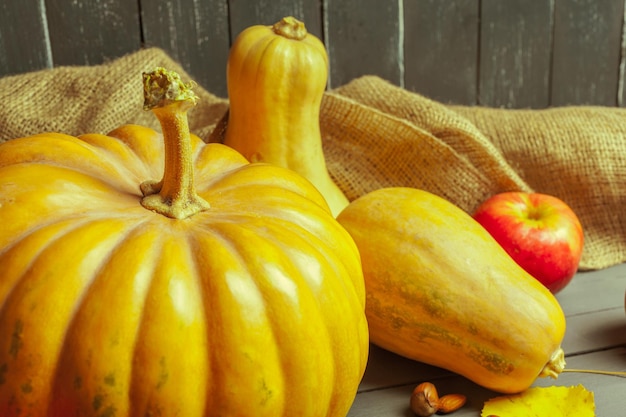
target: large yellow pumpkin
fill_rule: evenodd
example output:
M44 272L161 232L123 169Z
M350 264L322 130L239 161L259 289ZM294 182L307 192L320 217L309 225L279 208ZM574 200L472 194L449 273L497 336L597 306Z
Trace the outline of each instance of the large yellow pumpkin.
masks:
M179 82L172 75L160 70L146 76L149 100L161 97L154 111L163 126L163 136L145 127L126 125L106 135L92 134L76 137L53 133L12 140L0 146L0 416L66 417L85 416L136 417L281 416L346 416L366 365L368 337L364 311L364 289L359 254L353 241L332 216L322 196L309 182L289 170L264 164L249 164L240 154L221 144L206 145L188 131L185 112L194 99L158 95Z

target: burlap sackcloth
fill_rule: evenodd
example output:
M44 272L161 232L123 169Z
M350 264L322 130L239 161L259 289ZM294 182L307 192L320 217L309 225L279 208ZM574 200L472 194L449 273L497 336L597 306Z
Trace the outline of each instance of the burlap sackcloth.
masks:
M626 185L626 109L603 107L566 107L543 110L508 110L469 106L448 106L395 86L377 77L365 76L325 94L321 114L324 151L331 175L350 200L378 188L393 186L408 186L423 189L442 196L470 213L489 195L509 190L537 191L554 195L564 200L575 210L582 222L586 238L581 269L599 269L626 261ZM94 132L105 133L122 124L133 123L159 129L156 117L142 109L143 102L141 73L160 65L175 70L185 79L191 79L180 65L158 48L147 48L99 66L63 67L0 78L0 142L37 133L52 131L75 135ZM218 97L198 86L199 103L189 114L191 131L204 138L208 137L228 107L227 99Z

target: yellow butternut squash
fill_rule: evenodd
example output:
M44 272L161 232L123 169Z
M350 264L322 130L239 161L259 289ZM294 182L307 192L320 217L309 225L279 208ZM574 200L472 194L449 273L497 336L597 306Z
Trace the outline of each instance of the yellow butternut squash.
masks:
M366 286L366 309L371 341L381 347L406 357L446 369L464 376L482 386L502 393L516 393L527 389L538 376L557 377L564 367L563 351L560 347L565 331L565 317L556 299L544 286L518 266L485 229L461 209L446 200L425 191L409 188L386 188L371 192L354 201L338 215L337 219L352 236L361 254Z
M307 32L305 25L294 17L286 17L272 26L259 25L251 26L239 34L230 51L227 67L227 85L230 105L223 143L237 150L252 162L265 162L291 169L309 180L322 194L335 215L348 204L348 200L333 181L328 172L323 154L319 115L321 102L326 86L328 71L328 58L324 45L318 38Z

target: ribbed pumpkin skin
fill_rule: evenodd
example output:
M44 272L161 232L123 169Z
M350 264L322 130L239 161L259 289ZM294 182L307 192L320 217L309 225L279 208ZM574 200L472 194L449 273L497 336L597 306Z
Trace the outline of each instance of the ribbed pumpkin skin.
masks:
M448 201L425 191L408 188L387 188L374 191L352 202L337 218L353 237L361 253L367 295L366 308L371 341L379 346L409 358L450 370L492 390L508 393L520 392L528 388L559 349L565 332L565 317L556 299L547 289L518 266L486 231L466 213Z
M312 182L324 196L335 215L349 203L347 199L331 178L327 170L323 152L320 128L320 106L326 87L328 72L328 58L323 42L307 32L302 23L288 16L273 26L257 25L248 27L238 35L229 53L227 72L228 95L230 104L228 123L223 143L235 149L251 161L267 162L294 170ZM282 34L275 31L277 27L287 28L288 34ZM300 39L290 37L292 31L305 36Z
M368 335L364 312L364 291L359 254L347 232L333 219L322 197L307 181L285 169L262 164L248 164L242 156L222 144L204 144L193 135L197 193L211 204L211 209L180 221L146 210L140 203L139 183L162 176L163 168L163 143L159 133L137 126L124 126L106 136L92 134L76 138L56 133L9 141L0 146L0 412L3 417L147 416L190 417L227 416L346 416L354 397L367 361Z

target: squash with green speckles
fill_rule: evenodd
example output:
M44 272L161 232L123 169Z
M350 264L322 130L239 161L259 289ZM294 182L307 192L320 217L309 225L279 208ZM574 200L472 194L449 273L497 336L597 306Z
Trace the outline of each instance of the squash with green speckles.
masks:
M565 318L557 300L544 286L518 266L482 226L461 209L444 199L424 191L410 188L386 188L371 192L352 202L337 218L353 237L361 253L366 286L366 314L373 343L403 356L453 371L487 388L504 393L522 392L540 376L557 377L564 367L563 351L560 347L565 331Z

